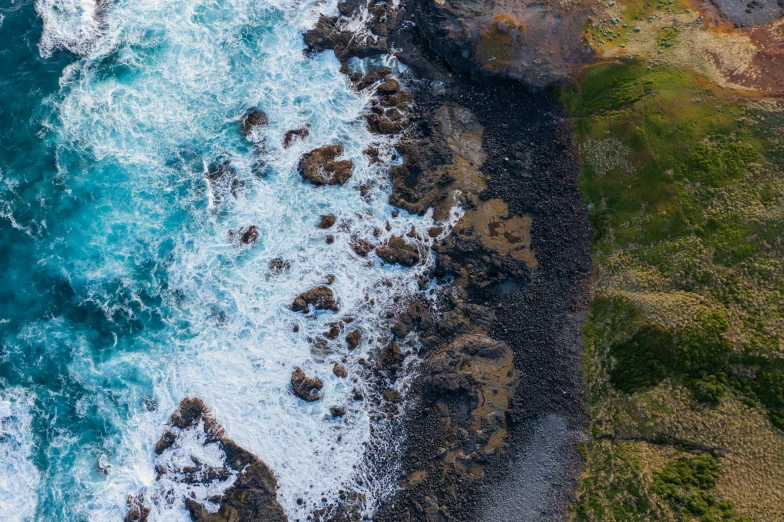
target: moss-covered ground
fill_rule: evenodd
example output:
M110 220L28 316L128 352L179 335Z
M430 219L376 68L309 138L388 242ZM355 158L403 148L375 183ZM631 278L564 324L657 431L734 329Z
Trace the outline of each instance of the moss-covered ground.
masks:
M587 399L591 421L590 438L583 448L584 467L572 517L576 520L697 520L701 521L784 520L784 104L754 98L748 93L725 89L687 69L633 60L591 65L575 85L561 90L561 97L573 120L576 142L582 157L581 184L594 233L594 298L584 332ZM655 4L644 3L625 10L624 30L634 30L631 22L646 17ZM660 35L663 50L677 43L677 30Z

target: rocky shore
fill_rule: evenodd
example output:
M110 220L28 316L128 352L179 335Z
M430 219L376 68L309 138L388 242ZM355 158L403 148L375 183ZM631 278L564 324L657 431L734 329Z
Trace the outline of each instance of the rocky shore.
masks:
M530 78L488 69L453 59L460 36L442 39L436 36L448 17L438 5L422 2L397 11L384 4L370 4L370 26L377 39L348 38L343 27L363 6L357 3L340 4L340 18L323 18L304 38L313 53L332 48L339 58L364 57L398 50L397 57L412 70L410 75L394 81L402 86L395 96L406 98L405 117L392 131L402 133L396 147L404 162L390 171L393 188L389 202L405 211L422 214L433 207L435 221L444 221L456 204L465 212L449 235L432 229L438 261L430 277L445 282L436 311L423 299L399 310L391 336L401 339L416 329L422 344L423 366L409 395L410 405L402 421L406 438L399 492L376 509L375 521L530 520L560 517L575 485L579 459L575 447L583 428L580 328L587 303L590 261L588 220L577 185L578 160L571 141L571 129L558 102L548 93L530 91L562 80L567 70L581 61L578 42L566 43L571 49L553 69L530 67ZM388 112L375 110L391 94L375 87L380 95L367 115L371 131L386 133ZM354 502L325 511L320 520L360 520ZM358 90L380 81L372 71L367 77L352 76ZM391 362L381 354L376 368L386 369ZM497 491L510 492L502 503L497 502ZM515 468L524 462L528 472L523 477Z
M426 288L428 278L444 283L436 301L413 297L391 312L390 339L366 366L368 379L377 381L381 406L405 440L401 455L382 454L371 444L365 457L383 468L389 459L402 459L399 491L375 508L377 521L497 521L560 518L576 484L579 457L575 444L584 428L580 330L588 300L587 285L590 271L589 224L577 184L578 160L571 141L571 129L557 100L540 88L561 81L587 58L579 40L566 40L558 55L544 60L540 49L486 67L481 54L487 35L472 36L471 28L443 33L450 19L468 19L438 3L421 2L398 8L379 2L351 2L339 4L340 17L322 19L303 37L311 54L333 49L355 89L375 92L365 119L371 132L397 135L402 164L391 169L391 204L407 212L423 214L432 207L436 222L446 222L456 207L463 213L451 232L434 226L429 241L436 253L436 267L419 284ZM186 400L172 417L173 427L186 417L188 426L199 424L226 450L229 466L240 478L217 499L217 514L188 499L193 520L285 520L274 496L275 476L258 460L247 454L251 469L239 464L236 447L223 434L199 400ZM344 183L351 175L351 162L337 159L343 150L337 145L312 151L301 159L298 169L304 181L316 185ZM399 345L413 330L419 336L421 365L401 414L399 396L384 384L394 380L404 356ZM353 249L361 256L377 255L384 262L410 266L420 263L420 252L412 238L393 237L379 246L357 240ZM576 7L565 13L528 5L518 14L545 19L558 30L576 34L585 14ZM347 491L338 503L316 510L315 520L361 521L363 498ZM388 68L378 68L365 74L352 73L347 60L386 54L393 50L410 72L396 78ZM302 293L292 304L293 311L307 312L311 308L336 310L338 305L327 286ZM292 392L306 401L319 400L320 383L298 370L292 376ZM466 22L531 39L508 21L473 17ZM369 14L367 25L373 36L353 34L346 27L367 7ZM145 520L143 499L130 499L127 520ZM168 445L175 437L169 429L158 444ZM255 115L245 132L267 121ZM324 215L319 227L330 228L335 219ZM240 233L240 243L251 243L248 232Z

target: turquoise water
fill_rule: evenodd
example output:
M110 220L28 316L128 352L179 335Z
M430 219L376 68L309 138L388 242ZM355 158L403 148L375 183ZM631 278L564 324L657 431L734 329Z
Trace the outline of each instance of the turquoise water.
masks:
M155 482L153 448L174 408L185 395L202 397L234 440L266 461L279 477L281 502L291 517L303 516L324 497L335 498L339 489L355 489L368 495L368 507L394 487L394 469L383 473L365 468L362 454L370 436L370 405L350 402L351 389L365 387L355 362L385 338L382 318L396 296L412 292L425 266L405 270L357 257L350 248L351 235L372 239L376 227L386 236L433 225L430 217L391 216L384 165L370 165L362 152L371 142L381 147L387 164L395 161L393 143L368 134L360 119L369 95L352 92L332 53L305 58L301 35L329 5L291 0L117 0L98 10L93 0L5 0L0 11L0 302L0 512L14 520L90 521L122 520L128 495L146 490L153 520L187 520L180 496L192 491L182 484ZM356 167L346 186L314 188L301 182L295 168L299 157L313 147L340 142ZM342 311L305 317L286 308L297 294L325 281L330 274ZM349 354L340 339L317 351L309 341L328 329L328 323L349 316L364 333L362 348ZM299 366L324 380L324 401L304 404L287 391L291 371ZM236 193L217 193L205 177L210 168L228 161L239 181ZM256 107L267 112L271 125L248 138L239 130L243 116ZM324 213L335 213L343 223L332 246L316 224ZM234 245L231 232L250 225L258 227L261 239L251 248ZM284 132L308 124L311 136L287 149L281 146ZM269 275L269 263L278 256L290 261L291 268L279 276ZM345 381L331 375L332 363L345 359L350 375ZM327 412L333 404L349 405L348 416L337 422ZM373 187L366 198L357 190L362 183Z

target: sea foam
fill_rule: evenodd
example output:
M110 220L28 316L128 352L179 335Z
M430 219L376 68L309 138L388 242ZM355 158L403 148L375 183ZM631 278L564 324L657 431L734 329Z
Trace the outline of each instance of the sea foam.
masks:
M0 510L3 514L3 519L12 522L24 522L33 520L37 505L37 491L40 484L40 473L31 460L34 447L34 439L32 431L32 419L33 397L28 393L16 388L6 388L0 392Z
M395 441L370 441L372 403L351 401L353 388L369 392L358 361L387 342L386 311L418 290L417 281L433 260L426 231L434 223L430 216L392 215L386 169L397 160L393 138L371 135L361 122L370 95L354 93L331 52L306 58L300 32L316 23L317 2L224 0L210 1L116 0L98 14L78 0L39 0L37 6L44 21L41 54L63 47L81 56L63 74L54 130L57 135L58 182L65 187L60 220L49 225L52 238L46 260L66 280L83 305L99 310L121 334L96 339L70 331L69 320L54 320L28 327L28 335L74 353L69 373L86 391L76 410L85 417L98 416L109 434L87 445L67 429L56 437L51 459L66 452L77 456L50 468L46 488L63 488L65 497L48 497L46 512L67 520L121 520L128 495L157 489L153 449L169 415L185 395L203 399L231 438L269 464L280 481L279 499L292 519L302 518L325 498L334 500L342 488L366 495L368 515L379 498L395 488L395 469L364 470L367 445L395 452ZM341 142L355 173L345 186L315 188L302 182L295 168L302 154L316 147ZM410 269L383 265L376 257L359 257L351 248L352 237L380 243L393 235L419 238L422 265ZM331 286L340 304L340 311L301 315L288 309L297 294L335 278ZM324 381L323 400L308 404L291 395L289 377L297 366ZM208 170L228 161L237 180L237 193L211 202ZM323 340L323 334L337 320L364 333L360 349L349 352L343 340ZM242 119L252 109L263 109L271 123L248 141L239 130ZM149 494L154 521L186 517L181 499L162 504ZM259 242L250 248L233 244L231 233L251 224L259 230ZM284 132L308 125L310 137L283 148ZM320 214L335 213L339 222L330 232L316 228ZM382 164L371 164L363 152L371 143L382 151ZM273 259L284 259L290 267L277 276L269 271ZM330 372L335 361L348 368L349 378L339 379ZM346 416L335 419L328 411L334 404L348 408ZM336 236L333 245L324 240L327 233ZM405 377L395 384L404 391Z

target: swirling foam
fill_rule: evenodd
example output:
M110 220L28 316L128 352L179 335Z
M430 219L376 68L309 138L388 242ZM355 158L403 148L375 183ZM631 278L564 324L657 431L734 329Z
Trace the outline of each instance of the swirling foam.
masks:
M24 522L33 520L37 505L36 492L40 484L40 473L31 460L34 444L34 438L32 432L32 415L33 401L30 395L20 389L8 388L0 392L0 511L3 515L3 519L12 522Z
M361 122L368 96L352 92L332 53L306 58L300 33L317 19L316 2L221 0L118 0L88 20L89 9L79 0L38 0L38 10L44 20L41 54L63 47L83 56L63 73L58 126L58 168L69 199L67 219L49 224L57 254L49 258L85 305L94 306L115 324L128 324L129 335L102 345L72 331L64 319L29 326L21 341L55 344L74 353L69 373L86 391L79 407L80 415L97 415L118 432L88 447L68 431L57 438L52 459L67 449L76 453L75 461L52 467L48 487L68 490L69 505L48 508L65 520L121 520L129 493L156 487L152 449L168 416L185 395L203 398L232 439L267 462L280 480L280 500L292 519L302 517L324 497L335 499L342 488L367 494L369 514L377 498L396 486L392 473L362 477L363 452L370 438L370 405L351 402L352 388L363 388L358 359L385 341L384 314L400 297L414 292L425 265L410 270L358 257L349 246L352 236L376 242L411 231L423 238L433 219L406 215L392 218L384 165L371 165L362 153L370 143L380 144L386 162L396 161L390 139L371 135ZM356 167L346 186L316 188L301 182L295 168L300 155L314 147L339 142ZM334 275L333 287L342 311L305 317L287 309L295 295L327 280ZM211 208L205 171L222 161L230 161L244 189ZM361 349L348 353L342 341L328 342L322 350L315 341L336 319L349 319L364 332ZM297 366L324 380L323 400L312 404L298 400L287 390L291 372ZM262 108L270 119L260 146L249 143L239 132L240 121L251 108ZM250 249L231 244L231 232L252 224L259 228L260 242ZM324 231L314 226L325 212L338 215L335 243L327 246ZM308 124L310 137L283 149L284 132ZM269 275L269 263L277 257L290 261L291 268L279 276ZM345 381L331 375L334 362L345 364L351 374ZM347 416L333 420L328 409L337 403L348 408ZM159 408L151 412L140 405L150 389ZM425 241L420 245L427 264L433 261ZM166 511L185 516L181 502ZM362 184L373 188L365 198L358 189Z

